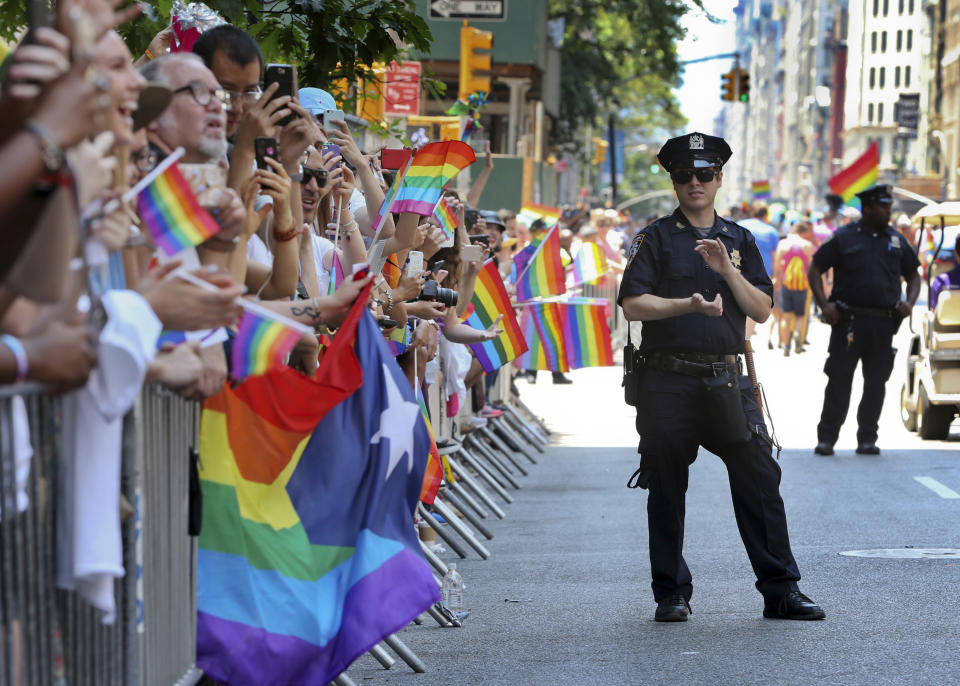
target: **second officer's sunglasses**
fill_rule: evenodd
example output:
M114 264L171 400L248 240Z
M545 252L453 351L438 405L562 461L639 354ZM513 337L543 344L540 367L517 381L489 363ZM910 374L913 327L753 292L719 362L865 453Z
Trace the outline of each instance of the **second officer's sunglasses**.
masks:
M713 168L699 168L697 169L676 169L671 171L670 176L673 182L679 185L689 184L694 176L702 183L707 183L715 179L720 170Z

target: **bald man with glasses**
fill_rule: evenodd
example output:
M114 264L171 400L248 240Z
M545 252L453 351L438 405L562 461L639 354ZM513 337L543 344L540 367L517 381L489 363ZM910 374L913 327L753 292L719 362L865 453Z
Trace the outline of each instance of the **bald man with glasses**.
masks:
M762 323L771 313L773 288L752 233L716 214L714 204L731 151L724 139L696 132L668 140L657 157L672 179L679 206L672 215L662 217L640 231L634 239L618 297L627 321L644 321L639 351L643 364L635 379L640 465L627 485L647 489L649 545L656 621L688 621L693 579L682 554L688 470L701 446L720 457L727 467L737 524L757 579L756 586L764 598L763 617L782 619L824 619L824 610L797 589L800 573L790 548L784 505L779 493L781 470L772 455L772 445L748 378L742 374L746 317Z

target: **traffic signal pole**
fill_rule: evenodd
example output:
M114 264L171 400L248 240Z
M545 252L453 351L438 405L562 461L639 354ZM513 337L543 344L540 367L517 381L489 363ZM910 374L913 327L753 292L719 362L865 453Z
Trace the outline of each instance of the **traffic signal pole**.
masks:
M608 116L608 128L609 146L608 153L611 177L611 206L616 208L617 202L617 156L615 136L615 115L611 111Z

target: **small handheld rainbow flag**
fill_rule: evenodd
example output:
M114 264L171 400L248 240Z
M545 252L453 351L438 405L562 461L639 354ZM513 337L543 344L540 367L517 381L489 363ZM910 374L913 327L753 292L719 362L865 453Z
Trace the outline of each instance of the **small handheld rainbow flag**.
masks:
M751 185L751 191L753 200L765 200L771 198L771 186L769 180L760 180L758 181L753 181Z
M879 153L878 144L875 140L866 151L848 167L829 179L828 183L833 192L842 197L845 203L850 203L857 194L877 183L879 172Z
M372 226L375 237L378 237L387 217L392 212L392 207L398 195L407 173L414 161L414 156L411 155L403 167L398 172L395 177L394 182L386 194L383 202L380 207L376 218Z
M514 258L517 269L516 295L519 302L530 300L535 297L541 297L566 293L565 276L562 262L558 228L555 224L542 239L538 239L526 247Z
M574 286L583 284L596 285L607 270L606 258L598 245L591 242L582 242L573 262L573 270Z
M453 239L455 230L459 225L459 221L456 214L449 205L446 198L441 198L436 207L433 213L445 235L447 240Z
M516 358L527 350L527 345L524 339L495 261L489 259L478 274L471 303L467 307L472 309L465 322L476 329L485 329L495 322L499 315L504 315L499 326L505 330L498 337L490 341L469 345L485 372L489 373Z
M150 234L153 241L167 256L171 256L186 248L200 244L220 231L220 227L207 211L200 205L189 184L173 162L157 175L137 196L139 213Z
M248 377L263 374L272 369L283 365L285 356L290 352L304 334L310 334L311 330L295 321L246 300L240 300L243 310L236 337L233 342L231 372L234 379L240 381Z
M340 262L338 251L334 249L332 256L332 261L328 285L328 295L332 295L344 280L345 278L344 272L341 261Z
M564 318L564 336L569 365L571 369L596 366L614 366L610 332L605 313L605 305L572 302L561 305L565 309Z
M428 413L418 376L415 388L416 398L430 438L430 446L428 459L419 499L426 504L433 504L443 480L443 466Z
M412 157L390 211L398 213L408 212L426 216L432 215L442 193L442 189L465 168L476 161L475 153L470 145L461 141L452 140L427 144Z
M523 204L520 212L517 216L517 219L529 225L537 219L543 219L548 228L557 223L561 215L561 209L554 207L531 202Z
M539 342L539 349L535 352L531 349L531 362L538 366L528 368L541 369L547 369L551 371L566 372L570 369L564 331L566 310L559 302L535 302L524 305L529 311Z

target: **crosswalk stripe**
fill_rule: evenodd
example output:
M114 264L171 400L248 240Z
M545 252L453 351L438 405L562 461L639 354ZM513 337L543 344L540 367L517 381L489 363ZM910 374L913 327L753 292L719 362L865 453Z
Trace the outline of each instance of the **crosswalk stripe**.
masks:
M960 494L936 480L930 477L922 476L913 476L914 480L930 489L942 498L949 499L960 499Z

